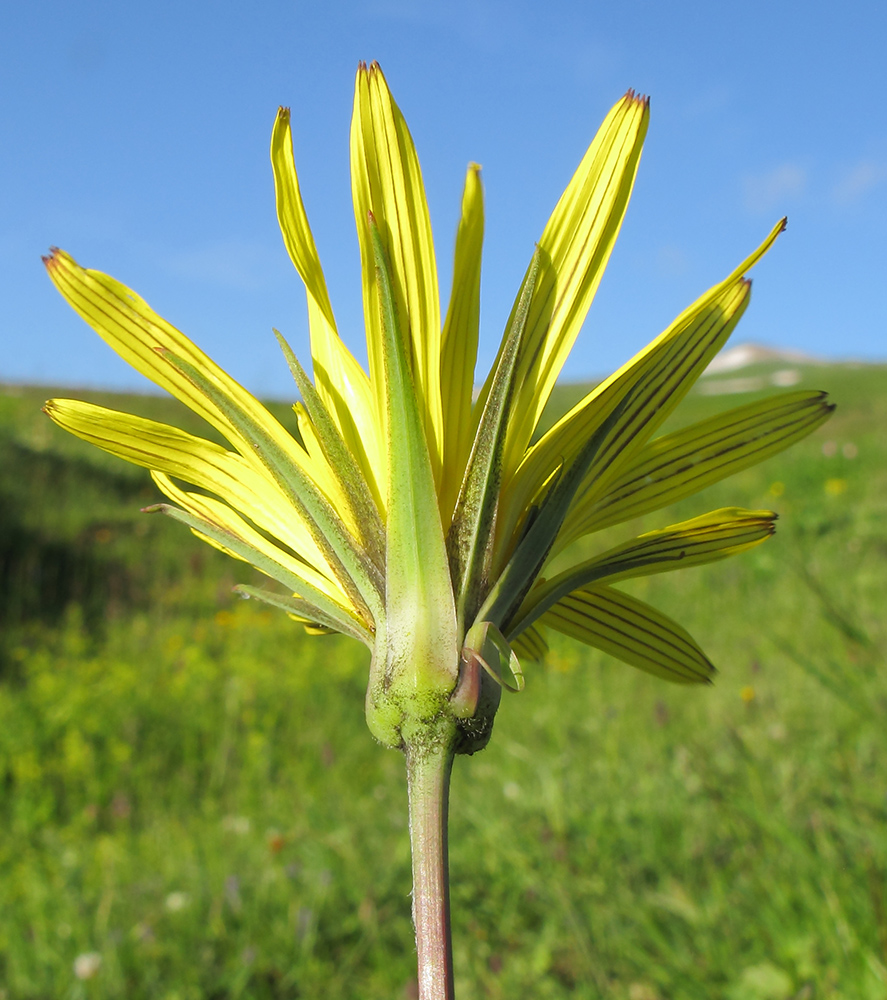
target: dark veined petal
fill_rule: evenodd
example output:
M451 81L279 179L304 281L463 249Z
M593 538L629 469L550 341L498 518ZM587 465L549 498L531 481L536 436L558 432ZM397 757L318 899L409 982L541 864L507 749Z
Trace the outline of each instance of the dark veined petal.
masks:
M341 594L333 596L310 582L310 569L269 541L224 503L210 497L181 490L164 474L153 472L152 477L163 492L180 506L161 504L145 509L163 513L185 524L200 538L230 555L247 562L308 601L330 620L338 622L337 631L356 636L369 645L371 641L372 630L368 621L346 604L348 598Z
M714 561L742 552L764 541L774 533L777 515L770 511L755 511L738 508L723 508L689 520L641 535L635 539L567 569L550 580L539 583L528 595L519 610L502 628L506 635L518 634L562 598L573 591L601 581L612 583L617 580L695 566Z
M265 424L253 418L252 413L238 406L237 400L225 395L198 369L184 360L170 354L167 359L188 378L200 392L205 394L251 446L256 458L267 470L293 507L298 511L310 530L315 542L332 568L340 584L355 604L366 606L374 621L378 621L383 612L383 583L380 569L360 547L327 498L301 467L268 433Z
M538 271L538 253L525 281L517 308L513 314L503 350L499 355L491 385L481 417L455 509L451 529L447 540L457 605L458 622L462 623L477 611L477 601L482 583L488 571L501 478L502 461L513 395L514 378L526 329L526 321Z
M217 444L166 424L88 403L74 400L54 399L45 404L44 410L59 426L107 452L139 466L177 478L222 497L243 515L291 549L315 571L327 578L324 586L339 589L332 581L332 572L306 524L271 477L237 453L229 451ZM316 578L313 585L325 588Z
M537 661L542 661L548 653L549 647L539 623L530 626L516 637L511 640L511 645L515 652L522 660Z
M708 683L716 669L687 631L667 616L639 600L606 585L576 590L562 598L540 617L539 622L601 650L633 666L667 680L678 683Z
M619 474L662 424L728 338L749 302L750 284L743 275L762 257L785 227L783 219L755 252L727 277L681 314L667 330L612 376L596 387L530 449L513 480L504 485L496 545L497 561L505 561L532 497L560 464L570 468L572 457L580 453L612 414L616 402L632 395L586 472L583 486L576 488L583 492L593 483L599 488Z
M826 402L826 394L821 392L796 391L743 406L651 441L617 480L611 483L605 493L592 489L576 501L567 518L558 541L562 546L583 535L669 505L747 467L758 463L797 442L821 425L832 413L834 405Z
M339 492L351 514L350 522L365 552L371 555L381 571L384 566L384 526L369 485L320 395L283 336L275 330L275 334L282 349L302 399L304 414L326 458L331 474L338 482ZM300 419L300 428L305 430L305 421Z
M528 320L527 347L519 368L516 405L505 456L506 474L510 476L521 460L555 382L581 328L600 281L623 220L632 189L649 120L649 102L631 91L610 110L548 221L538 243L541 254L540 273ZM490 384L488 379L479 399L482 406Z
M69 255L60 250L54 250L51 256L44 259L49 276L68 303L127 363L187 405L217 429L249 460L254 460L254 449L224 412L181 371L168 361L168 355L178 356L217 388L218 393L250 417L291 461L302 464L312 479L322 485L330 485L324 467L308 468L310 457L267 409L179 331L157 314L133 291L106 274L80 267Z

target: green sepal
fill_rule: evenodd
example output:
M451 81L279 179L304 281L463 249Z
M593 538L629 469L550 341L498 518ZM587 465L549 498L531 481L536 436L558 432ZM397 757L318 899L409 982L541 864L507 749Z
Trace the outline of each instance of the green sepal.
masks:
M382 575L366 554L360 551L350 533L319 488L267 432L264 428L228 395L217 388L199 369L168 351L162 350L163 356L209 398L251 446L255 455L267 469L306 522L316 543L328 560L344 590L355 603L367 609L374 620L382 613Z
M467 632L461 658L468 661L476 660L485 671L502 687L509 692L518 693L524 689L525 683L519 659L496 625L487 620L476 624Z
M283 352L332 473L336 477L342 492L350 506L354 522L358 527L364 549L371 554L379 570L384 571L384 528L378 509L364 475L344 441L323 400L282 334L275 329L274 333Z
M407 353L398 318L388 261L374 217L369 216L381 318L383 368L385 379L385 421L388 450L387 543L384 629L377 634L367 696L367 718L372 732L386 745L399 745L401 728L438 715L457 682L459 665L454 598L427 442Z
M510 559L489 593L477 616L478 621L493 621L504 627L530 590L555 541L577 491L591 465L637 394L633 391L621 399L567 468L557 468L549 478L551 483L539 506L531 507L520 538Z
M456 748L457 753L472 754L483 748L491 736L494 719L499 706L502 690L518 692L524 689L524 679L519 659L497 627L492 622L480 622L469 630L461 653L459 682L450 698L449 711L458 723L459 739Z
M340 616L334 617L326 613L310 601L252 586L240 584L234 587L235 592L247 598L253 598L283 611L296 618L307 628L318 626L314 631L341 633L351 636L371 647L373 639L372 633L353 622L347 624Z
M457 502L447 542L457 601L457 621L461 624L476 613L478 593L488 568L501 478L502 462L513 396L516 370L540 263L540 254L537 248L523 284L500 354L480 420Z
M372 644L372 633L344 608L300 577L275 561L234 534L207 520L170 504L160 503L142 509L146 513L162 513L188 526L196 533L203 536L245 561L289 589L297 593L320 614L333 623L338 631L355 636L368 645Z

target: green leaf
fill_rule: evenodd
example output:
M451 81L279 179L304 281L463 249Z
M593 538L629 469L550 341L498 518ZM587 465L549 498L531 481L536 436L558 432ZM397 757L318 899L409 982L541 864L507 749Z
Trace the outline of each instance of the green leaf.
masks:
M743 551L766 540L774 533L777 515L770 511L755 511L738 508L723 508L675 525L646 533L633 540L570 568L538 586L529 595L513 618L505 623L502 630L509 636L519 634L562 598L573 591L605 579L610 583L620 579L658 573L708 563Z
M825 402L826 394L821 392L797 391L739 407L655 440L648 444L619 479L611 483L602 497L598 490L590 490L575 503L564 525L562 540L565 544L583 535L669 505L751 465L755 464L788 447L820 426L833 413L834 405Z
M586 643L646 672L676 683L709 683L716 669L689 634L673 620L643 602L607 586L578 589L562 598L540 617L539 622Z
M535 286L540 257L537 251L523 285L517 307L512 316L484 407L456 506L450 532L447 540L456 594L458 622L462 623L477 611L477 598L489 564L502 468L502 460L513 396L514 378L524 336L529 306Z

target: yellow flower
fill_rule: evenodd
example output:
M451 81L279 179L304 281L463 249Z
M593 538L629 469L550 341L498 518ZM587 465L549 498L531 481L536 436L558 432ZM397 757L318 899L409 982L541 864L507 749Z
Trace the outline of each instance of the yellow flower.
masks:
M847 488L847 482L845 479L837 478L830 478L826 480L824 488L827 495L832 497L839 496L845 492Z
M661 508L786 447L818 426L831 410L820 392L791 391L656 438L656 432L727 339L750 300L748 274L785 227L782 220L755 251L685 311L643 351L594 389L537 441L536 425L592 301L626 210L648 124L648 101L630 92L611 109L539 239L520 287L494 367L475 396L484 207L479 166L467 170L456 244L452 296L442 318L433 240L419 162L409 131L377 64L358 70L351 133L352 192L361 258L369 369L363 370L339 335L294 167L289 110L280 109L270 142L278 216L287 251L307 290L313 382L277 334L299 390L297 440L260 403L127 287L55 250L47 260L48 273L68 302L128 362L192 408L228 440L229 448L157 422L73 400L50 400L45 409L60 426L123 458L148 468L170 503L154 507L188 525L198 536L262 570L284 590L239 589L283 610L314 631L336 631L358 638L373 651L366 710L372 732L387 745L407 745L424 726L441 721L468 752L486 743L502 686L521 687L519 659L544 656L546 629L560 630L656 675L678 682L707 681L714 667L688 633L668 617L613 586L625 578L709 562L757 545L773 532L774 513L725 508L641 536L589 558L570 561L570 544L601 529Z

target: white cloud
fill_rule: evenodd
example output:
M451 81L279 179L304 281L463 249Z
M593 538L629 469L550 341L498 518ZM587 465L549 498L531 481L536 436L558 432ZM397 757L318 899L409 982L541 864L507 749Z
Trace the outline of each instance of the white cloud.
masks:
M774 211L782 211L785 202L801 195L806 187L806 172L801 166L791 163L785 163L763 174L748 176L743 179L744 200L747 209L756 214L762 214Z
M857 202L887 177L887 170L881 165L872 160L862 160L845 171L833 189L833 197L836 204L844 206Z

